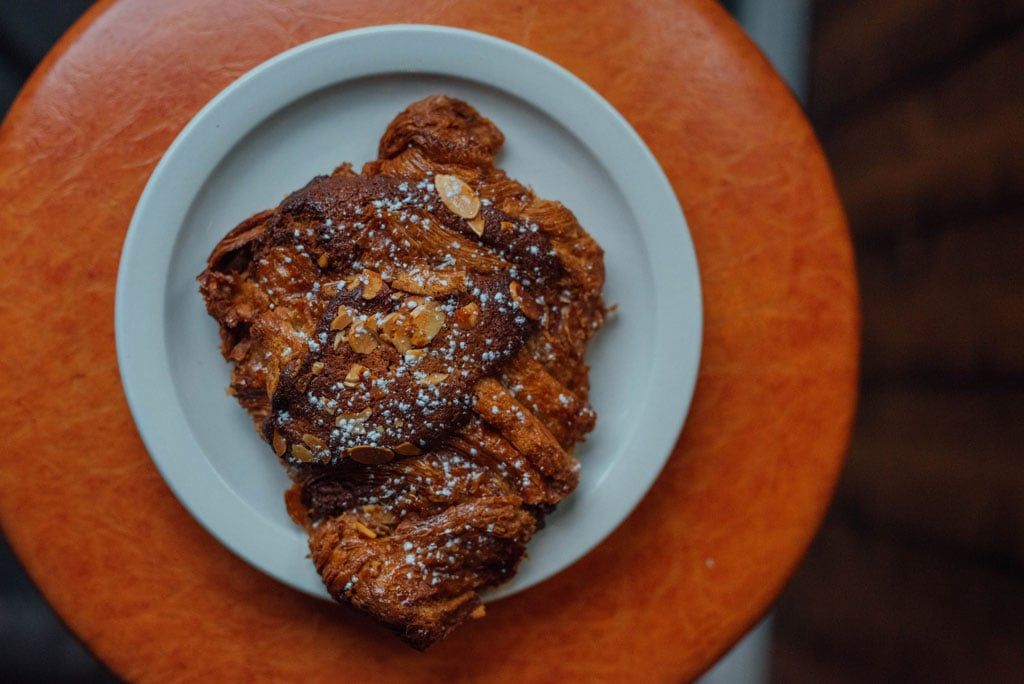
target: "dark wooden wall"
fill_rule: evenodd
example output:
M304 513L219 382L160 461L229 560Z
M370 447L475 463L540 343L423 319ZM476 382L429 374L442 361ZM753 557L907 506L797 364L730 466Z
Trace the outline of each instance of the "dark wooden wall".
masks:
M1024 681L1024 0L817 0L812 41L810 115L832 163L854 236L863 302L864 336L861 402L848 463L833 508L806 561L779 603L774 661L776 681Z

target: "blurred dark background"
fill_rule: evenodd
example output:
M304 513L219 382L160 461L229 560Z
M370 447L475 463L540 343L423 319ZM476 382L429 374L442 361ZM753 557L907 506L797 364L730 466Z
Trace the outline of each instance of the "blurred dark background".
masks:
M849 458L830 514L809 555L778 605L773 663L778 681L1024 681L1024 0L818 0L815 4L810 43L808 113L830 159L849 218L858 261L864 324L860 405Z
M780 682L945 681L1021 681L1024 676L1024 212L1024 0L737 0L727 3L801 98L831 161L848 214L857 253L864 319L863 366L860 405L848 462L831 511L804 564L780 600L772 624L759 631L769 645L771 678ZM115 681L63 628L0 539L0 681ZM6 111L24 80L56 39L91 3L86 0L0 0L0 110ZM764 678L742 667L713 674L714 681L758 681Z

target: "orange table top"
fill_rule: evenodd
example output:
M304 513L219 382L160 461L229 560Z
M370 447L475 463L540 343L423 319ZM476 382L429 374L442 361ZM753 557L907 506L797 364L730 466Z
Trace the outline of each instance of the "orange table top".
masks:
M737 26L710 0L623 1L299 0L277 2L246 0L125 0L99 3L62 39L22 92L0 130L0 316L4 329L0 425L6 437L0 460L0 523L23 564L63 619L113 670L130 679L188 678L431 681L478 677L490 681L680 681L704 670L766 611L801 557L824 513L842 463L855 402L859 322L857 294L849 236L826 163L797 103ZM633 515L601 546L553 580L490 607L487 617L420 655L367 621L278 584L233 556L195 522L166 487L144 450L122 394L115 357L113 303L119 252L133 208L153 167L176 134L204 103L244 71L288 47L325 34L367 25L399 22L437 23L472 29L515 41L560 63L594 87L626 116L653 150L672 182L690 223L701 268L705 302L703 363L688 423L663 474Z

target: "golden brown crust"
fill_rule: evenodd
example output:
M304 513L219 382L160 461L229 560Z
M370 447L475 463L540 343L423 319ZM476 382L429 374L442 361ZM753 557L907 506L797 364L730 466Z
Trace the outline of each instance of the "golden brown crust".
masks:
M388 624L414 646L424 648L479 611L478 590L509 579L545 513L576 488L578 466L570 450L595 424L587 399L586 342L604 319L602 251L561 204L540 199L491 164L504 139L500 131L466 103L438 95L411 105L391 123L380 142L380 157L357 174L346 163L233 229L215 248L199 281L210 314L220 322L224 357L235 363L231 388L296 482L287 499L289 514L309 530L311 555L332 596Z

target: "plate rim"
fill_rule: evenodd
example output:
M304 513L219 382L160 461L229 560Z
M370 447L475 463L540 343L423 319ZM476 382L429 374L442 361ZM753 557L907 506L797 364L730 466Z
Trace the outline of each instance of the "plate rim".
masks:
M195 132L212 123L225 104L283 65L339 43L391 35L465 42L492 54L503 54L569 87L598 108L625 139L656 182L649 190L652 198L662 202L668 197L674 225L662 232L677 239L677 253L649 251L650 260L661 263L660 274L667 268L681 271L683 291L672 294L681 298L690 315L655 323L667 326L669 334L657 336L653 364L664 355L668 337L678 344L689 340L689 355L679 358L673 367L666 366L660 383L675 386L671 397L675 415L654 439L660 455L646 473L629 481L628 502L609 518L611 522L581 545L574 556L560 561L542 576L516 584L516 578L483 594L488 602L521 592L554 576L589 553L625 522L666 466L688 415L699 371L703 339L703 306L698 264L689 227L672 185L652 152L625 118L593 88L558 64L520 45L478 31L427 24L387 24L333 33L290 48L248 70L215 95L182 128L154 168L137 203L124 240L118 266L114 318L118 366L125 397L137 429L151 459L166 484L192 517L223 545L253 567L295 589L320 598L329 598L321 583L315 590L294 580L279 563L270 567L252 548L267 545L256 538L242 539L225 535L216 520L225 518L215 510L222 502L212 505L198 493L225 488L236 506L253 510L221 477L219 472L206 458L190 430L185 438L194 444L198 459L208 472L205 481L182 469L171 459L161 456L165 431L155 421L154 398L139 386L152 378L152 368L140 367L134 356L135 346L128 343L142 333L128 321L137 285L148 285L159 302L159 336L151 353L163 364L174 406L187 426L175 393L166 345L164 308L169 276L170 257L162 271L138 270L140 262L136 255L143 245L144 230L166 176ZM226 154L272 114L319 89L350 80L396 73L394 68L382 67L379 71L339 76L286 100L255 119L225 147ZM473 75L440 70L427 62L402 72L436 74L482 82ZM487 83L522 98L565 126L565 121L532 99L501 85ZM200 175L199 188L208 180L210 172ZM173 230L170 245L176 242L181 230ZM576 137L600 158L583 136ZM197 195L190 193L184 215Z

